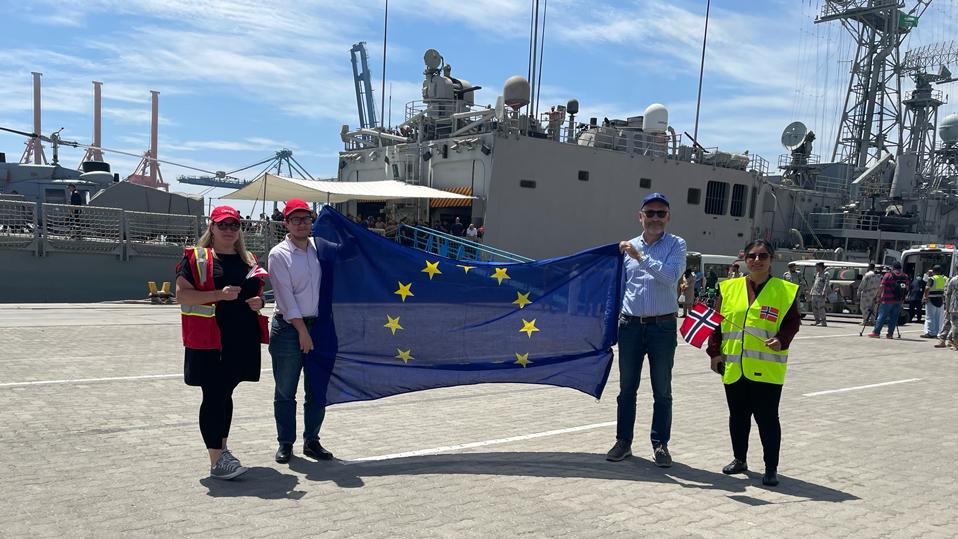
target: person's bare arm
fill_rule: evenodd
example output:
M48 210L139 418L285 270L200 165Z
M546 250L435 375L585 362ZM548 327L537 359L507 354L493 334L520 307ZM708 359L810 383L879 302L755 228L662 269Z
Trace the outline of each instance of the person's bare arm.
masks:
M194 286L186 279L182 276L178 276L176 282L176 301L181 304L188 305L202 305L224 300L228 301L235 300L240 292L240 286L227 286L220 290L202 291L196 290Z

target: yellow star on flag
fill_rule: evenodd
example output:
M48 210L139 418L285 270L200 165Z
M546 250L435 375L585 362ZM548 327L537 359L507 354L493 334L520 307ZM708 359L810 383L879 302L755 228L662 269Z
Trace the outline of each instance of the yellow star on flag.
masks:
M409 360L416 359L411 356L411 349L404 351L398 348L397 349L397 355L393 357L402 360L407 365Z
M405 284L398 282L399 289L393 293L401 296L403 303L407 296L415 296L411 291L411 287L412 283Z
M473 266L461 265L456 265L456 266L461 268L464 270L465 274L468 274L469 271L474 268Z
M429 274L429 279L431 280L435 274L441 274L442 272L438 269L438 265L439 261L433 262L426 261L426 267L420 271Z
M495 268L495 274L490 277L498 280L498 284L501 285L502 281L507 279L511 279L507 274L507 268Z
M388 322L382 327L388 328L392 331L392 335L395 335L396 331L405 329L399 324L400 317L393 318L386 314Z
M515 353L517 360L513 363L520 365L524 368L529 364L534 363L528 360L529 353L523 354Z
M517 291L517 300L514 301L513 304L518 304L520 309L524 308L525 305L532 303L529 299L529 293L523 294Z
M532 333L540 331L535 325L536 319L529 321L523 319L523 327L518 332L526 332L528 337L531 338Z

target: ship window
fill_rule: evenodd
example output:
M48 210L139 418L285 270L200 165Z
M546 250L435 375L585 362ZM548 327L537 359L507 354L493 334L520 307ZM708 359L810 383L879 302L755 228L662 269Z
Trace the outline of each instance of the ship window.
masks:
M585 170L579 170L578 173L578 180L581 181L588 181L589 179L589 171Z
M689 204L696 205L700 204L701 198L701 189L697 188L688 188L687 203Z
M754 220L755 215L757 199L758 190L757 188L753 188L751 193L751 197L749 213L749 218Z
M705 206L704 210L706 214L719 215L725 215L728 198L728 189L729 185L727 182L709 181L707 185Z
M523 188L528 188L532 189L536 188L536 182L531 180L520 180L519 185Z
M741 217L745 215L748 186L735 183L732 187L732 195L731 200L730 215L736 217Z
M651 189L652 184L652 180L649 178L640 178L639 183L640 188L647 189Z
M391 165L393 177L396 180L398 180L400 176L399 168L398 164L393 164Z

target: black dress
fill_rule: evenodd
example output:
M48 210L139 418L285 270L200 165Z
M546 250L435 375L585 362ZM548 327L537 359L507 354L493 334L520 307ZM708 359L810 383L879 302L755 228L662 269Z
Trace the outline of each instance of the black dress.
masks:
M185 384L193 386L201 386L219 378L232 379L238 381L259 381L261 369L261 349L259 324L256 312L249 308L244 300L257 296L259 286L258 279L245 280L250 268L239 254L216 254L213 263L213 277L216 290L229 285L243 287L236 301L218 301L215 305L216 320L221 334L221 350L207 350L185 349L184 372ZM179 265L178 274L195 286L193 275L185 256Z

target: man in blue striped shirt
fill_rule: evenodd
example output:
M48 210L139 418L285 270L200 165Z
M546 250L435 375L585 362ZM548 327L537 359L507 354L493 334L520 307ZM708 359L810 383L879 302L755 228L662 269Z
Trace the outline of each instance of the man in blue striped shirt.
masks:
M631 455L636 409L636 398L644 357L648 354L652 391L654 400L651 433L654 461L660 467L672 466L672 459L668 449L671 427L672 405L671 382L674 353L677 343L677 284L685 268L686 242L680 237L665 232L665 228L670 219L670 207L667 198L660 193L652 193L645 197L638 217L643 227L643 234L631 240L619 242L625 260L625 289L618 329L620 392L618 399L616 443L607 454L607 460L620 461Z

